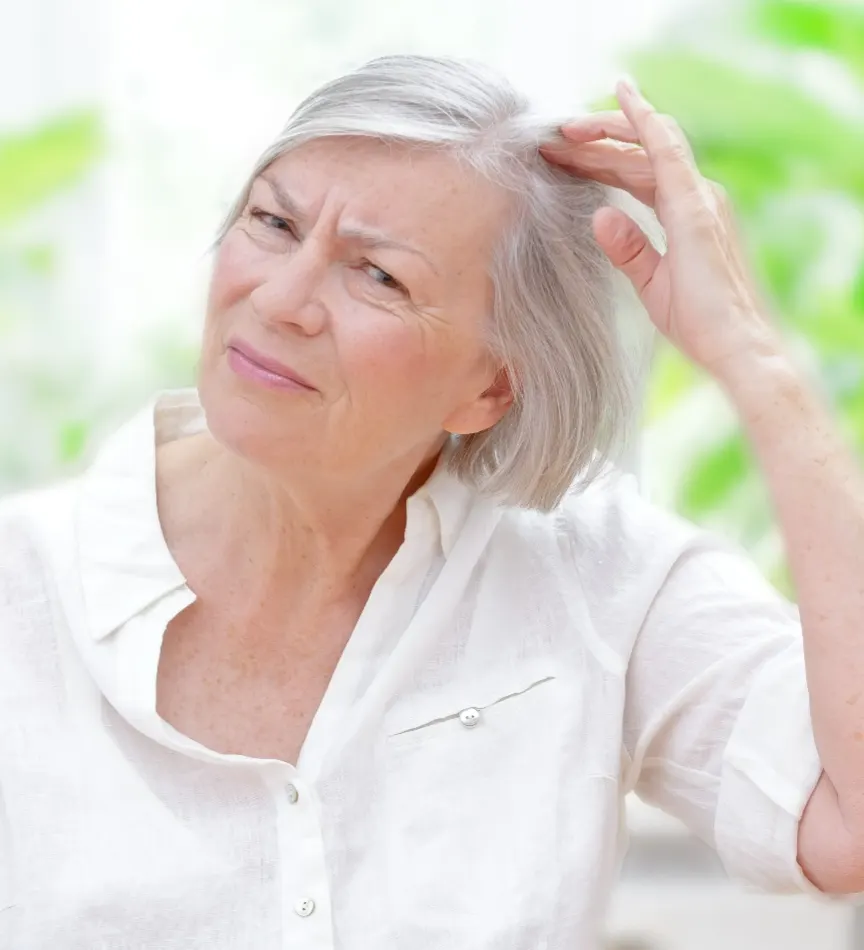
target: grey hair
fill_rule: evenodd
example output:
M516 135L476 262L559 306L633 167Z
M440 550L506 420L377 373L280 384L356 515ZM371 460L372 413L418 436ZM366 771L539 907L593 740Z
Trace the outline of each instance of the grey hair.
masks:
M489 271L495 294L486 344L508 374L515 400L501 420L486 431L456 437L447 465L460 480L508 504L545 511L554 509L568 491L584 487L599 474L621 446L632 417L637 380L618 323L622 281L592 234L592 214L604 204L618 205L637 218L621 191L567 173L547 163L538 152L538 144L560 140L559 123L536 114L526 99L495 71L472 61L414 55L381 56L318 88L297 107L284 130L262 156L222 225L219 241L244 211L253 181L278 157L312 139L337 136L360 136L422 148L441 148L513 194L512 219L499 240Z

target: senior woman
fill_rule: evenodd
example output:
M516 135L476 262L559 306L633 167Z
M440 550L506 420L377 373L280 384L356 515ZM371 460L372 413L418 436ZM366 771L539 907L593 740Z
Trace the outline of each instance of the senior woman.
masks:
M119 431L81 478L7 499L2 506L0 590L0 946L17 950L371 948L522 950L595 947L623 848L622 797L631 790L680 818L716 848L730 873L769 890L841 893L864 890L864 483L822 406L793 367L746 268L721 189L700 176L681 130L624 81L617 89L621 111L578 118L556 135L502 80L469 63L389 56L324 86L303 103L255 170L217 242L197 390L164 393ZM627 409L625 360L615 327L611 275L626 274L654 324L722 385L740 414L773 495L800 601L800 614L771 590L741 553L648 503L609 458ZM669 244L664 256L610 197L624 191L655 209Z

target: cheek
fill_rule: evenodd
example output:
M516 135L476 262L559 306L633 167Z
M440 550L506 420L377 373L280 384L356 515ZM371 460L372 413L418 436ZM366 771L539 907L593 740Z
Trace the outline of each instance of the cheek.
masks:
M236 303L248 296L257 284L256 271L252 253L245 235L232 230L226 236L216 252L209 290L208 301L208 310L211 317L217 317Z
M437 403L453 389L455 362L444 334L422 327L416 314L402 318L388 315L385 319L367 323L339 340L340 362L346 375L346 382L357 398L362 391L371 402L388 405L391 410L423 403Z

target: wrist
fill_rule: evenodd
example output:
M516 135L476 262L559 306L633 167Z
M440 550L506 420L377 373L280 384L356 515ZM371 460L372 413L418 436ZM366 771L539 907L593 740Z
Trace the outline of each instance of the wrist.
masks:
M782 338L772 330L753 336L726 357L715 361L712 365L704 367L733 401L754 391L764 393L767 389L784 388L789 385L800 384L800 374Z
M785 348L781 345L754 348L727 362L714 377L734 407L741 422L752 437L761 437L768 433L775 437L784 429L799 430L790 420L796 419L800 421L802 412L807 415L814 406L814 392Z

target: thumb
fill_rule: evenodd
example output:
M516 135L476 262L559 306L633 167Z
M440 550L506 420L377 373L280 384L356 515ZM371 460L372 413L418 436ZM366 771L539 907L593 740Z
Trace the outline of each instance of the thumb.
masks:
M661 256L635 221L620 209L605 206L596 212L593 221L595 238L614 266L623 272L633 284L640 294L653 275Z

